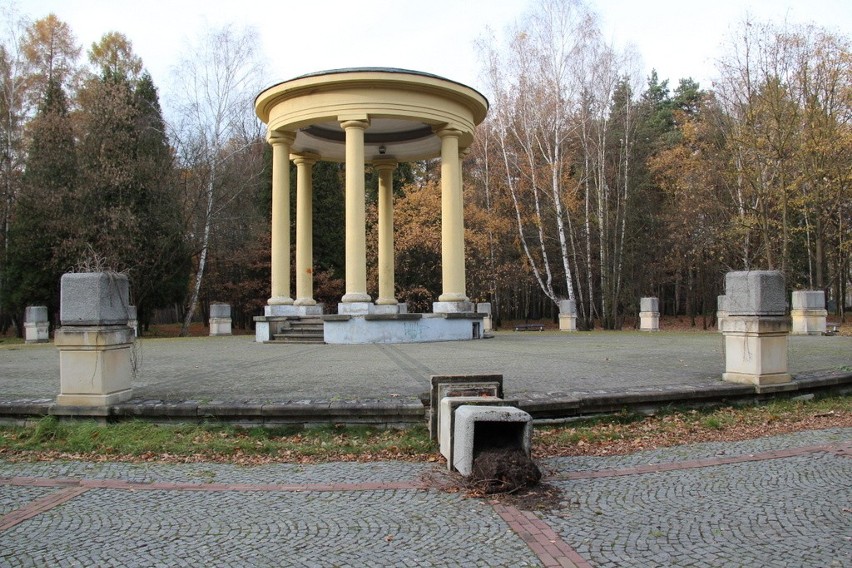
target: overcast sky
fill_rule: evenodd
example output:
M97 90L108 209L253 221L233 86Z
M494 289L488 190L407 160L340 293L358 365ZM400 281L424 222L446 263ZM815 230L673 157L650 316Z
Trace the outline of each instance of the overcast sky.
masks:
M125 33L162 92L168 90L172 70L182 47L205 27L229 23L253 26L258 30L268 62L268 85L313 71L360 66L398 67L433 73L483 90L474 42L490 27L499 36L513 22L520 19L536 0L139 0L17 0L18 8L34 20L52 12L68 23L85 50L109 30ZM674 87L679 78L691 76L707 88L714 76L714 61L722 54L721 46L730 30L748 14L758 20L812 22L846 34L852 33L852 0L715 0L695 2L684 0L590 0L601 17L605 36L619 48L631 43L641 55L644 76L653 68Z

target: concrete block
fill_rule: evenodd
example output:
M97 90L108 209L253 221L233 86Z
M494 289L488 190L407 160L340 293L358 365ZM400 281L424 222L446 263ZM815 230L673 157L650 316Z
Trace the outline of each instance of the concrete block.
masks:
M463 475L470 476L474 459L483 449L498 447L518 448L530 455L532 436L532 417L526 412L514 407L494 406L480 406L462 405L455 411L455 426L453 450L453 467Z
M443 398L467 396L478 397L491 396L503 399L503 376L499 374L470 374L468 375L434 375L430 377L429 425L431 439L438 440L438 417L440 402Z
M825 294L823 290L798 290L792 292L792 309L811 310L824 310L826 306L825 301Z
M640 331L659 331L659 300L655 297L642 297L640 300Z
M126 275L114 273L98 272L94 273L67 273L62 276L61 285L60 319L63 326L123 325L127 325L129 301L129 283Z
M25 322L30 323L48 322L47 306L29 306L25 308Z
M559 310L560 315L572 315L576 316L577 312L576 307L576 301L569 299L565 299L558 302Z
M654 312L659 313L659 302L658 298L654 297L642 297L640 300L640 312Z
M737 315L784 315L786 311L786 298L784 278L780 271L738 271L726 273L726 282L725 295L727 299L728 314L732 316Z
M231 305L224 303L211 303L210 306L210 318L231 318Z
M491 315L492 311L492 307L490 302L481 302L476 304L476 313Z
M438 432L439 448L441 453L447 460L448 469L452 469L453 457L453 445L455 422L455 412L459 406L468 405L507 406L506 402L495 396L461 396L457 397L446 397L442 398L439 405L438 420Z

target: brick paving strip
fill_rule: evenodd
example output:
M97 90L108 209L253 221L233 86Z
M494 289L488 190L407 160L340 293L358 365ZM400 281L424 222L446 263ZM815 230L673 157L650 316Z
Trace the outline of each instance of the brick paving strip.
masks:
M427 482L419 481L313 484L258 484L240 483L130 482L119 480L60 478L51 479L18 476L14 477L0 477L0 485L62 488L0 517L0 532L7 530L37 515L59 506L92 489L113 489L135 491L170 491L235 492L259 491L264 492L338 492L394 490L426 490L431 487ZM833 444L809 446L737 456L719 457L605 470L574 472L552 476L548 480L575 480L646 474L794 457L816 453L830 453L845 457L852 457L852 441ZM522 511L512 506L494 504L493 509L536 555L545 567L564 568L590 568L590 564L533 512Z
M26 506L16 510L0 518L0 532L4 531L15 526L20 523L57 506L65 503L89 490L87 487L69 487L35 500Z
M590 564L584 559L543 521L536 516L534 512L523 511L511 506L495 505L494 510L509 526L530 548L538 557L545 567L564 568L591 568Z

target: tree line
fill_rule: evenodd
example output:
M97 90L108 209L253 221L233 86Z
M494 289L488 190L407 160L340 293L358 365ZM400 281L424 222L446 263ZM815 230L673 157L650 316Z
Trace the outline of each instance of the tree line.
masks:
M492 106L469 165L471 199L501 223L488 231L489 247L477 252L491 266L491 280L479 293L493 299L509 317L534 317L552 309L560 298L575 299L581 328L620 329L626 317L637 315L640 296L658 296L663 313L700 317L705 328L712 319L727 270L770 269L783 271L789 289L824 289L834 310L842 315L850 281L850 221L852 214L852 65L849 38L811 25L776 25L745 20L730 39L718 67L719 80L708 90L686 77L672 89L654 73L642 81L635 72L635 54L614 49L603 40L597 16L581 0L543 0L497 44L490 38L480 46ZM524 273L526 291L518 291L518 270Z
M634 53L617 50L604 41L596 14L581 0L540 0L501 40L492 32L479 46L484 89L492 108L464 162L468 294L475 300L491 302L497 320L555 317L559 299L575 299L581 328L619 329L637 313L640 296L658 296L663 313L690 316L694 325L710 325L726 271L741 269L783 270L790 288L823 289L840 315L849 291L852 154L852 69L849 38L816 27L744 22L725 50L712 90L684 77L673 89L656 75L640 77ZM44 303L57 313L59 276L69 270L109 269L126 272L143 326L166 309L186 327L213 301L230 302L236 326L247 327L269 298L271 155L251 102L264 84L258 38L251 30L226 27L206 31L185 47L168 96L175 115L164 119L158 89L126 36L110 31L83 53L68 25L51 15L31 23L10 11L0 47L0 132L3 148L0 170L0 323L20 329L25 306ZM440 292L440 164L428 161L400 165L394 175L397 297L415 311L428 311ZM315 297L333 311L344 290L343 164L321 162L314 166L314 233ZM368 287L376 294L376 175L367 167Z
M0 48L0 103L3 158L0 168L2 211L0 218L0 322L4 331L14 324L20 334L25 306L45 303L56 322L60 276L67 271L110 270L127 273L141 325L147 328L157 310L171 306L188 327L198 305L206 306L219 293L226 302L243 284L244 259L231 260L258 245L265 232L263 142L259 123L252 115L251 100L261 85L257 38L249 31L227 27L208 31L187 47L183 61L176 62L173 101L178 113L170 122L163 117L158 90L129 38L118 32L108 32L85 50L85 60L69 26L52 14L31 23L7 7L4 20L8 23Z

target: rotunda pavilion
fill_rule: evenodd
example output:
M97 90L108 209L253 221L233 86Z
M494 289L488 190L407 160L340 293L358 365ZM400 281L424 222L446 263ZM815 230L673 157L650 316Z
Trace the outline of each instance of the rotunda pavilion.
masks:
M263 317L257 318L257 341L268 341L281 326L294 318L318 317L324 309L313 299L312 166L319 160L345 163L345 293L338 305L338 314L323 316L326 343L362 343L449 340L478 338L480 320L466 294L462 181L462 158L473 141L475 128L486 116L488 103L484 96L468 86L428 73L388 68L349 68L309 74L271 86L256 96L255 113L268 126L267 139L273 150L272 192L271 293ZM392 175L398 163L436 158L441 159L442 292L431 314L409 314L394 296L394 270ZM365 167L369 162L379 175L378 206L378 297L374 300L367 292L366 272ZM290 160L296 167L295 296L290 289Z

